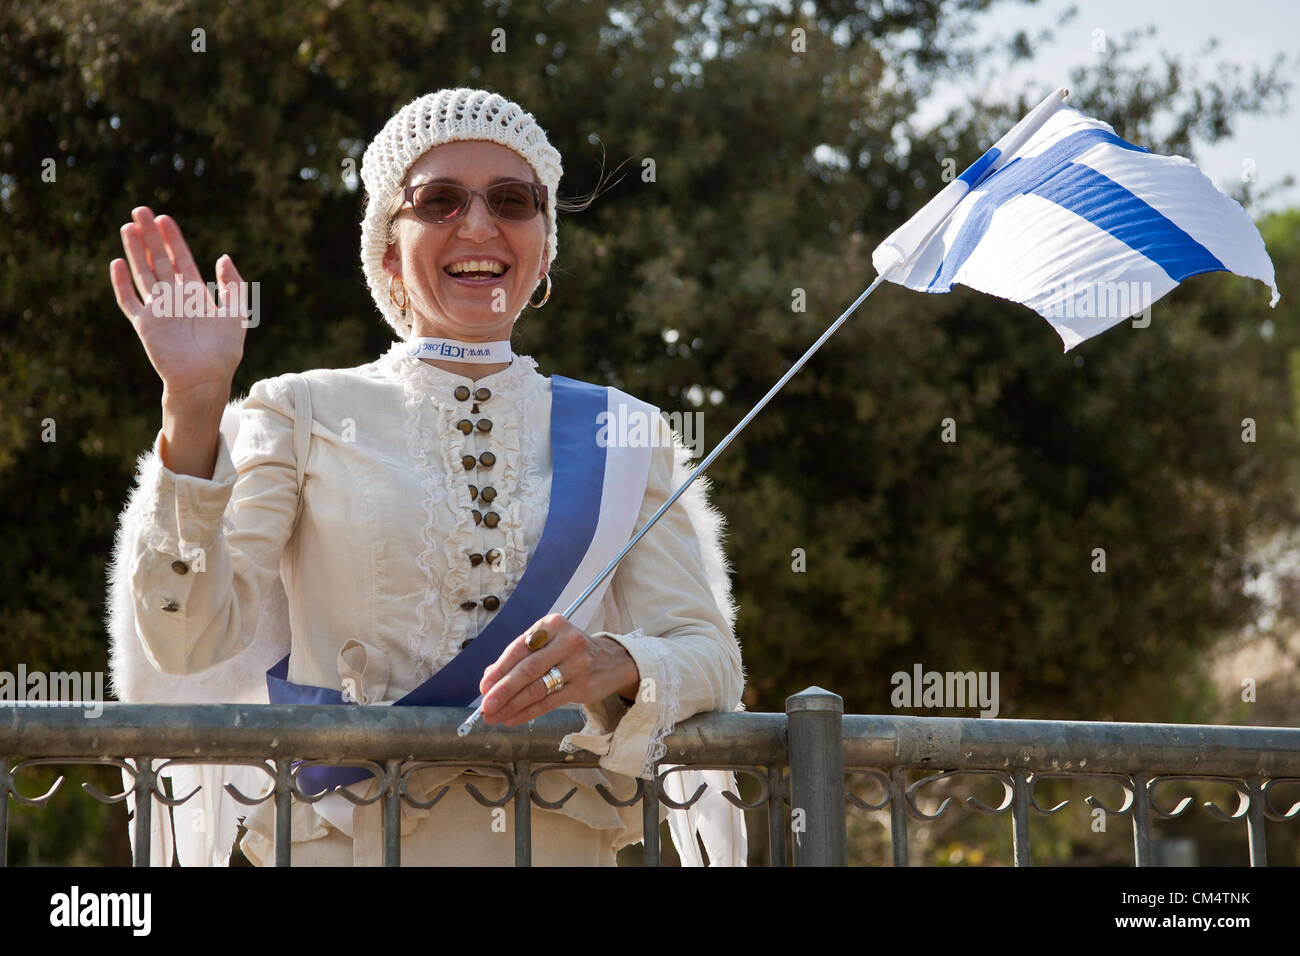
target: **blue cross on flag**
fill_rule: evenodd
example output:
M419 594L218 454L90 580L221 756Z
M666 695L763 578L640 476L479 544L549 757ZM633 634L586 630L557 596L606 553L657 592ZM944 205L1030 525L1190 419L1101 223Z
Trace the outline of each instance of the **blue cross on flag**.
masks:
M1279 299L1273 266L1258 231L1239 203L1221 193L1197 167L1185 158L1158 155L1122 140L1109 125L1061 105L1068 91L1059 88L873 252L873 264L881 277L917 291L946 293L957 283L1027 305L1042 315L1058 331L1066 350L1144 310L1186 278L1209 271L1226 271L1260 280L1272 289L1272 307Z

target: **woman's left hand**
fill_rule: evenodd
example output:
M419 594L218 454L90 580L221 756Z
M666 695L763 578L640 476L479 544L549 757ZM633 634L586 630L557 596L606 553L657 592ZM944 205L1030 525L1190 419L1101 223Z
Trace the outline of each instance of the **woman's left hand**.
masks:
M623 646L609 637L587 635L561 615L552 614L538 621L523 635L511 642L499 659L485 671L479 689L483 695L483 722L514 726L533 719L564 704L576 702L593 705L616 693L634 699L639 685L639 672L634 661ZM543 677L553 666L560 671L564 684L548 695ZM529 649L528 638L543 629L548 635L546 643L537 650Z

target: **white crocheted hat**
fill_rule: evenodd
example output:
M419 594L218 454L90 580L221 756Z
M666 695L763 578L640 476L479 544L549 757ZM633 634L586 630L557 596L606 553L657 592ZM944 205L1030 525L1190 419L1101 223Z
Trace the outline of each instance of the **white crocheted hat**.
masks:
M549 193L546 211L548 234L546 249L548 262L554 264L558 243L554 204L563 170L560 156L532 115L497 93L457 87L428 94L408 103L392 116L364 152L360 176L370 198L361 226L361 262L373 298L385 318L404 341L411 336L412 324L391 301L388 290L389 278L382 265L387 247L388 207L415 161L434 146L453 141L478 140L494 142L516 151L532 168Z

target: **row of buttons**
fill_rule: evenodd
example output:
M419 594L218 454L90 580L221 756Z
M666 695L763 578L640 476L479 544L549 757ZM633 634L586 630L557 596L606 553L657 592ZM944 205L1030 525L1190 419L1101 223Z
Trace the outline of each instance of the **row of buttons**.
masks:
M466 385L461 385L456 387L453 394L458 401L467 401L471 395L470 389ZM485 387L480 387L473 392L474 399L479 402L487 401L491 396L491 392L489 388Z
M483 417L474 422L465 417L457 421L455 428L469 437L476 430L485 436L491 432L493 425L490 419ZM496 456L490 451L485 451L478 455L464 455L461 462L467 472L477 467L486 469L495 466ZM468 487L471 501L493 504L498 495L497 489L489 485L481 489L472 483ZM476 508L471 511L475 526L483 525L490 529L499 526L500 516L496 511L483 512ZM467 556L472 567L479 567L484 561L493 566L500 560L501 550L493 548L486 553L472 552ZM487 401L491 396L491 390L485 387L479 387L472 392L475 402L470 413L479 413L478 403ZM501 599L496 595L489 594L481 598L481 604L484 610L494 613L501 605ZM467 401L471 398L471 390L465 385L455 387L453 394L458 401ZM459 605L463 611L471 611L479 606L480 601L466 600ZM461 649L467 648L474 638L469 638L462 642Z

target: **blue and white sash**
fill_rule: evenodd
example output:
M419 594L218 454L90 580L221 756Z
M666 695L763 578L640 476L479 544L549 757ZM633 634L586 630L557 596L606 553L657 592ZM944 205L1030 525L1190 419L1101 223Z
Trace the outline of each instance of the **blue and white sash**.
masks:
M650 431L650 440L632 447L598 440L604 421L619 421L629 414L659 417L658 409L613 388L596 386L553 374L551 424L553 470L548 513L541 538L516 589L489 624L452 661L393 705L397 706L470 706L479 695L478 686L484 671L501 656L508 644L547 614L562 612L623 548L635 530L648 478L654 432ZM268 696L271 704L344 704L341 690L294 683L287 679L289 655L267 671ZM372 775L361 767L309 767L298 774L303 791L311 793L359 782ZM569 620L584 631L612 578L602 583Z

